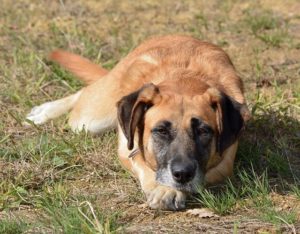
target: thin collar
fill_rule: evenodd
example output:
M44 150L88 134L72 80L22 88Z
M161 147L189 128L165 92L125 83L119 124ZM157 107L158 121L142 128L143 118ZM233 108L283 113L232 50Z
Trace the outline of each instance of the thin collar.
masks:
M129 155L128 158L132 158L135 157L139 152L140 154L140 150L138 149L133 150Z

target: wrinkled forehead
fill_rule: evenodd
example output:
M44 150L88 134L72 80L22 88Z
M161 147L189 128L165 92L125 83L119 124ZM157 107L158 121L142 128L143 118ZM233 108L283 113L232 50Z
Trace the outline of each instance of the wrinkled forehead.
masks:
M159 122L164 121L169 121L177 127L182 127L186 128L190 126L191 120L193 118L198 118L214 128L216 127L215 114L213 109L210 105L205 95L198 95L194 96L171 94L162 95L162 98L160 102L149 109L149 110L146 114L145 119L146 125L151 128L155 127Z

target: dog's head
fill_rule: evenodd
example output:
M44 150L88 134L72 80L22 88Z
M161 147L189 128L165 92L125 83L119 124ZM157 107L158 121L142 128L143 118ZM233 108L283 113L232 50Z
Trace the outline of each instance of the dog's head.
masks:
M197 186L204 181L204 176L208 168L214 165L215 158L236 141L239 133L243 126L243 119L241 115L241 105L216 89L210 87L204 83L181 80L177 82L164 82L157 86L153 84L147 84L137 91L121 99L118 104L118 121L128 141L128 149L133 149L136 138L139 149L150 167L156 171L156 180L160 183L183 191L194 192Z

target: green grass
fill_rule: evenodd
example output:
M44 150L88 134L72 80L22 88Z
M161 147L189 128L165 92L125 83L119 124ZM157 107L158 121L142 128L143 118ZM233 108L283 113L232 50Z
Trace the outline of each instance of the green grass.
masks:
M265 204L266 198L270 190L269 187L267 177L265 172L260 177L255 173L252 167L252 171L248 172L244 171L239 172L238 175L239 185L234 185L230 179L227 182L221 190L218 189L214 191L207 189L199 189L199 194L196 198L200 203L209 208L212 209L219 214L223 215L231 213L239 200L248 199L253 199L258 207L263 204Z
M118 223L118 218L121 212L105 213L98 208L94 208L92 204L96 202L95 197L83 195L72 196L69 188L62 181L58 182L53 182L43 185L38 193L33 191L30 192L21 187L14 188L14 194L9 195L14 195L16 200L8 206L3 206L4 210L7 210L18 207L21 205L28 205L38 208L39 212L35 214L36 218L30 224L25 222L22 220L16 220L6 219L0 222L0 233L22 233L28 229L39 230L51 230L57 233L113 233L122 230L122 224Z
M293 184L291 188L293 193L294 195L295 193L295 195L300 201L300 185L298 184L294 185Z
M289 35L287 30L288 26L288 21L284 20L277 16L275 16L273 12L267 10L259 11L246 11L245 23L251 30L254 36L269 45L276 47L280 47L280 45L289 39Z
M202 205L213 210L217 213L221 215L225 215L231 213L231 212L236 204L236 200L238 196L236 189L231 182L227 182L229 183L222 189L222 192L213 192L207 189L199 189L198 191L199 195L195 199Z
M84 233L88 234L93 233L114 233L121 230L121 226L117 222L118 214L113 214L107 217L97 210L95 210L91 203L87 201L81 202L77 201L78 205L68 205L63 201L56 199L47 198L49 199L43 199L41 204L39 204L45 212L45 217L40 221L43 225L51 230L58 231L64 233Z
M289 211L285 211L277 210L269 194L270 194L272 190L269 184L267 173L265 172L259 176L252 167L252 171L242 171L238 173L235 184L230 180L220 189L206 189L200 188L198 191L198 195L195 197L197 201L205 207L209 208L217 213L221 215L232 214L238 210L238 207L243 207L243 209L254 209L258 212L260 219L276 224L293 224L297 222L297 215L295 210Z
M247 222L255 222L256 226L262 228L270 224L279 232L283 230L289 233L295 223L299 222L299 211L286 208L278 201L283 201L296 206L300 200L299 193L300 163L298 157L300 150L299 138L300 100L299 63L299 31L300 19L297 15L297 0L285 1L210 1L145 1L141 2L125 1L50 1L4 1L0 11L0 71L0 233L22 233L27 232L72 233L121 232L131 227L138 227L139 232L144 228L146 232L179 232L183 226L186 232L194 232L196 226L212 232L233 231L253 231ZM234 172L235 177L220 188L201 190L195 206L211 208L221 215L220 221L187 217L185 212L175 213L153 211L139 207L146 201L137 183L121 166L117 158L117 137L114 130L98 137L87 134L73 134L67 124L67 115L41 126L23 127L24 117L33 106L71 94L82 87L82 83L58 66L47 60L48 53L54 49L61 48L84 56L110 69L133 48L151 35L176 34L192 35L219 45L230 55L244 82L247 99L253 115L241 137Z
M29 227L29 225L25 222L21 220L16 220L8 218L5 219L0 221L0 233L11 234L20 234L25 232Z
M297 222L297 215L295 211L277 211L274 207L270 206L271 207L267 207L261 208L261 213L260 217L264 220L268 222L270 222L274 224L296 224Z

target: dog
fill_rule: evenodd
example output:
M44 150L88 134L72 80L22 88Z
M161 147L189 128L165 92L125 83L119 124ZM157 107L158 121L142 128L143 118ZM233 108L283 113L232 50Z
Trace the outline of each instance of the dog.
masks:
M246 121L251 117L245 100L242 81L238 75L228 55L220 48L215 45L187 36L172 35L152 38L143 43L125 57L110 71L92 63L88 60L77 55L60 50L55 51L50 54L50 58L84 81L87 85L75 94L55 101L45 103L32 109L26 118L36 124L41 124L70 111L69 124L74 132L83 130L93 133L99 133L112 128L118 128L118 154L122 165L130 171L139 181L142 189L146 196L148 205L153 209L176 210L184 209L187 195L196 192L200 185L215 184L232 175L234 162L240 133Z

